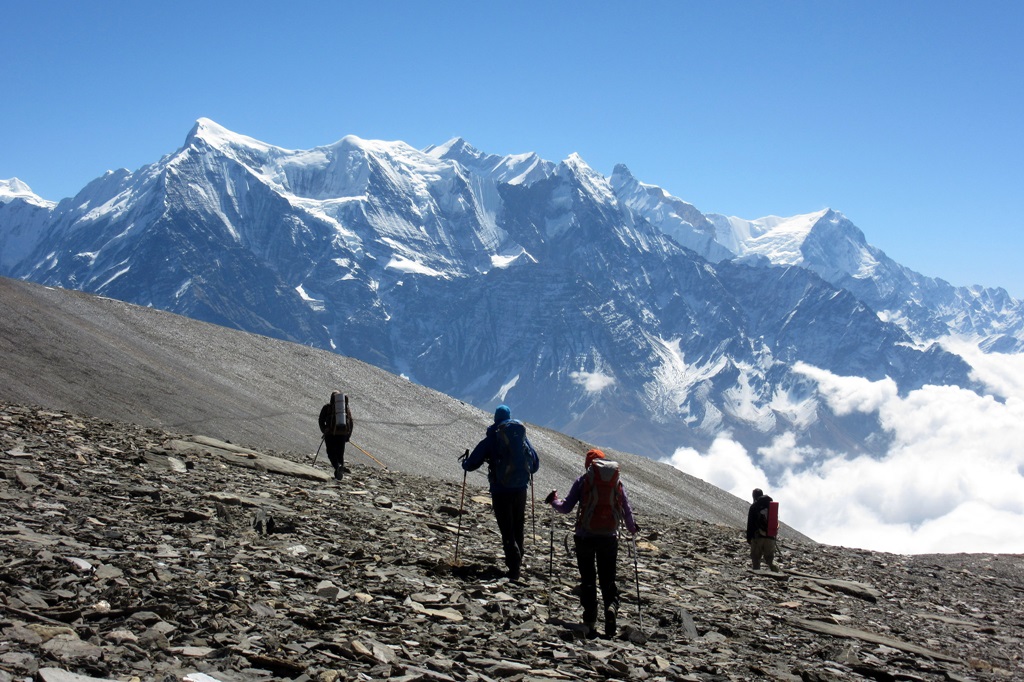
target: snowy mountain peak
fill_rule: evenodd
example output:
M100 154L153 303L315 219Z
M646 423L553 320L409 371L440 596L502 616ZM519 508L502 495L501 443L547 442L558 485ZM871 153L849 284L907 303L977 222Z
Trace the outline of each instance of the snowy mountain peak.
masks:
M609 180L610 185L619 201L644 218L678 243L697 252L710 261L716 262L732 258L734 253L715 241L715 229L711 222L693 205L673 196L661 187L640 182L624 164L617 164Z
M422 156L422 153L406 143L398 141L370 140L351 134L346 136L328 148L339 150L358 150L364 153L382 156Z
M559 165L559 169L565 169L570 175L574 176L591 195L597 199L614 203L617 200L608 179L590 167L577 152L573 152Z
M613 180L617 178L619 182L624 183L630 180L635 180L635 178L629 169L625 164L619 163L614 166L612 176Z
M528 186L537 181L546 178L552 173L554 166L551 162L545 161L534 153L517 154L505 156L483 153L462 138L454 138L439 146L430 145L422 151L434 159L453 161L474 174L492 181L515 185Z
M423 152L436 158L464 159L478 160L485 155L461 137L456 137L440 145L431 145L424 149Z
M777 265L800 265L803 261L802 247L814 226L821 220L836 215L832 210L827 208L817 212L789 217L769 216L753 220L747 220L735 217L711 214L707 217L714 223L716 230L716 240L728 248L739 257L762 256Z
M206 145L212 148L223 150L240 147L264 151L278 148L250 137L233 132L211 120L207 118L199 118L186 138L185 147Z
M0 203L7 203L16 199L21 199L34 205L46 208L51 208L56 205L55 202L48 201L43 199L34 193L29 186L18 178L14 177L6 180L0 179Z

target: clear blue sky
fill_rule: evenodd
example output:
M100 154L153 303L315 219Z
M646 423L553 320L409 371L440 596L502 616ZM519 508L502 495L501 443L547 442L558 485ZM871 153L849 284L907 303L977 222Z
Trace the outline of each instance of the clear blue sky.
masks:
M1001 286L1024 298L1024 210L1024 2L867 1L849 2L573 2L521 0L513 3L463 2L168 2L0 1L0 93L0 178L19 177L47 200L68 197L109 168L135 169L177 149L199 116L274 145L301 149L331 143L348 134L424 146L460 136L484 151L500 154L534 151L555 162L575 151L603 175L622 162L642 181L659 185L701 209L749 218L810 212L828 206L843 212L865 231L869 241L912 269L956 283Z

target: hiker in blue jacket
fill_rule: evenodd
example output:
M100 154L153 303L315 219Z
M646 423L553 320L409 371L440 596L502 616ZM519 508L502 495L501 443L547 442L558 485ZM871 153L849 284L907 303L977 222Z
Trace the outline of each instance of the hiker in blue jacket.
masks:
M596 637L597 603L597 589L599 583L604 607L605 637L614 637L619 603L616 573L619 525L623 525L632 536L641 530L636 521L624 486L619 478L617 462L607 462L604 453L596 448L586 452L584 474L575 480L567 496L562 500L553 489L544 500L558 512L566 515L579 503L580 510L577 516L574 536L577 564L580 575L580 597L587 638Z
M508 569L507 576L512 580L519 579L524 551L524 534L526 499L532 476L539 468L539 457L527 438L525 428L518 420L511 419L510 407L501 404L495 411L493 424L487 428L486 435L468 456L462 456L462 468L466 471L475 471L486 461L488 465L488 478L493 510L502 539L505 563Z

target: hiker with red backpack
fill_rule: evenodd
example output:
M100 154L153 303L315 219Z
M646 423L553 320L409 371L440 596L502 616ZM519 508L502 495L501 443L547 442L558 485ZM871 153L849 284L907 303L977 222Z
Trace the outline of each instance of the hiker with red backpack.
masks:
M602 450L592 449L586 453L584 474L575 480L567 496L562 500L553 489L544 500L557 511L566 515L579 503L574 534L576 557L581 580L580 597L587 638L597 637L597 589L599 584L604 606L605 637L615 637L619 601L616 574L619 524L623 524L630 534L635 535L640 529L634 518L625 488L619 478L618 463L607 460Z
M319 415L318 424L323 436L323 442L326 446L326 452L329 460L334 469L334 478L338 481L342 480L345 469L344 465L345 445L349 442L353 428L353 421L349 406L348 396L338 391L333 391L328 403L323 406Z
M752 492L753 501L748 511L748 517L746 531L746 538L750 546L750 552L753 570L759 570L763 559L770 571L776 571L774 560L776 549L776 538L778 530L778 504L769 496L764 494L760 488L755 488Z
M505 563L508 569L507 575L510 580L519 580L524 552L524 532L527 491L533 476L539 470L539 457L526 436L525 426L519 421L511 418L510 407L501 404L495 411L493 424L487 428L485 438L478 443L471 454L461 456L460 460L465 471L473 471L479 468L484 462L488 462L488 477L493 511L501 534Z

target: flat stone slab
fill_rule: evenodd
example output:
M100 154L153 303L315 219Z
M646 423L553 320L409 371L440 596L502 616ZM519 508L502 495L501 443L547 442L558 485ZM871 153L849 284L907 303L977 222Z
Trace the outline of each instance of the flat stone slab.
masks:
M251 469L264 470L270 473L326 482L334 478L325 471L303 464L280 458L204 436L194 436L187 440L177 439L169 441L167 446L177 452L214 455L227 464Z
M109 678L100 678L83 675L55 668L42 668L37 673L38 682L116 682L116 680Z
M913 644L880 634L825 622L801 619L786 619L792 624L810 631L839 637L856 639L886 646L895 649L952 663L963 663L960 659Z

